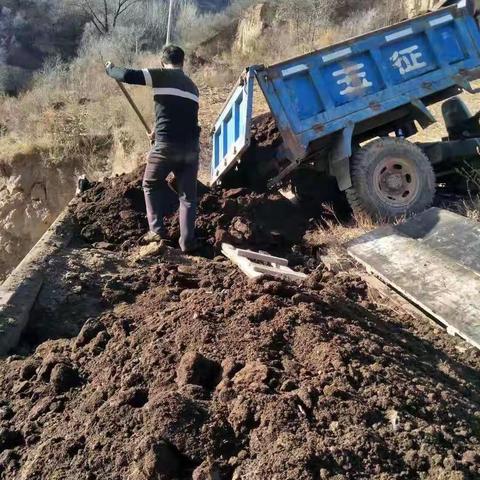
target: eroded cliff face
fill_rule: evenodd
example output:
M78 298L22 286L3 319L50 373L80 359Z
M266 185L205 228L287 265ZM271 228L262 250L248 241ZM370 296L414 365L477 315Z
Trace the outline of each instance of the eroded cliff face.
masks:
M440 2L437 0L404 0L405 6L408 16L412 16L420 14L428 11L434 6Z
M266 31L271 25L274 19L275 13L275 7L270 3L260 3L247 9L242 19L240 19L238 26L234 45L234 49L243 55L247 55L251 54L255 51L257 40L260 36L266 33Z
M42 159L41 152L34 151L18 154L7 163L0 163L0 280L12 269L16 266L33 245L41 236L72 197L74 195L76 168L75 164L65 164L48 167Z
M143 161L143 156L126 153L122 144L118 140L103 136L83 138L84 149L86 142L99 144L94 159L84 155L63 154L59 156L59 160L53 161L48 150L43 150L39 147L26 148L10 157L0 156L0 283L22 259L39 239L74 196L79 175L86 175L90 181L98 181L107 176L112 176L133 170Z

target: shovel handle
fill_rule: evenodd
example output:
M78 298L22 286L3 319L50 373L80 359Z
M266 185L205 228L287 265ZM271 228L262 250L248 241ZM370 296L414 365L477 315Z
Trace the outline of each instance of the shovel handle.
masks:
M135 112L137 116L142 123L147 133L150 134L151 132L151 128L148 124L136 105L128 91L127 91L125 87L120 81L116 80L117 83L127 100Z

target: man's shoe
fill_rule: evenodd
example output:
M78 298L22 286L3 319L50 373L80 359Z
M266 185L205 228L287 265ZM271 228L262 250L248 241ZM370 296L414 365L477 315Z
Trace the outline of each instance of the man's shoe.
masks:
M161 235L155 232L151 231L147 232L142 238L142 242L147 244L150 243L156 242L160 242L165 240Z
M197 240L195 240L189 244L187 248L183 249L182 250L183 253L187 255L193 255L199 252L201 245Z

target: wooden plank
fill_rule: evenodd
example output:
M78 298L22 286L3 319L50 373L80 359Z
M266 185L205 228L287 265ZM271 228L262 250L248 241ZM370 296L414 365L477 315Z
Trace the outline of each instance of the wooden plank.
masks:
M239 257L243 257L254 260L261 261L267 263L279 265L288 266L288 260L281 258L258 252L254 252L249 250L240 249L236 249L236 253Z
M253 268L257 272L264 274L269 274L269 275L286 277L290 278L294 280L303 280L307 278L307 275L299 272L295 272L295 271L287 267L281 266L270 266L258 264L254 264Z
M236 249L231 245L224 243L222 245L222 253L240 268L245 274L251 278L257 278L266 274L279 277L286 278L293 280L304 280L308 276L302 273L296 272L288 267L288 262L287 260L265 254L254 252L247 250ZM259 260L270 263L270 265L255 262L251 259ZM282 260L279 262L276 260Z
M458 250L468 244L475 246L475 241L460 238L462 234L469 236L472 230L459 228L459 235L429 237L430 232L434 231L434 225L429 229L420 236L411 239L406 233L419 232L413 227L402 228L394 227L383 227L356 240L348 248L349 254L382 280L444 325L450 333L456 333L473 345L480 349L480 274L472 268L476 262L469 262L470 256L461 253L452 258L448 255L455 252L455 244ZM451 214L459 218L459 225L464 225L463 217ZM453 231L454 223L448 225L448 231ZM447 215L449 222L455 222L454 217ZM415 224L420 224L416 218Z
M222 253L240 268L240 270L244 273L250 278L257 278L263 275L261 272L257 272L253 267L253 264L246 258L240 257L236 254L236 250L231 245L227 244L222 244Z

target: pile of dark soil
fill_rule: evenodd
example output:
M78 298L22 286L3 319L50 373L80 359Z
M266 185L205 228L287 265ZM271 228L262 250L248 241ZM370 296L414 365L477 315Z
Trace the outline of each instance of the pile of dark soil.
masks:
M281 254L289 255L293 246L302 244L302 238L310 224L309 212L294 205L278 193L257 193L247 189L239 188L235 189L209 191L203 188L199 200L197 227L197 233L205 247L205 255L211 257L218 253L223 242L245 247L258 248ZM81 236L84 240L92 244L102 242L109 248L127 251L137 246L148 229L145 216L145 207L141 185L143 166L131 174L116 177L95 185L82 196L74 208L74 213L78 222ZM174 193L169 201L171 214L166 220L167 230L169 239L176 243L179 237L178 216Z
M216 252L220 250L222 242L248 248L261 249L277 254L291 256L292 247L301 247L303 237L312 222L307 212L294 205L278 193L257 193L244 189L219 190L207 193L200 199L197 227L199 237ZM177 213L167 220L171 237L176 239L179 235Z
M88 321L75 339L44 342L27 358L12 357L0 368L0 478L5 479L233 479L401 479L405 478L476 479L480 474L480 362L477 353L460 353L453 339L437 340L437 335L429 329L422 333L412 324L391 319L369 302L365 285L357 279L318 270L303 287L270 280L250 282L227 262L202 260L187 265L168 260L138 269L138 276L149 284L133 303L118 303L113 311Z
M228 188L248 187L256 191L261 192L266 191L268 180L276 176L279 171L279 167L275 159L277 151L282 143L282 138L276 124L276 121L270 113L265 113L252 119L251 129L251 142L249 147L243 155L240 164L226 174L222 180L223 185Z
M251 147L248 153L251 157L256 157L259 162L267 162L275 152L277 147L283 142L275 120L271 113L266 113L252 118L251 131Z
M139 237L148 230L145 213L145 204L141 184L144 167L140 167L132 173L105 179L105 181L96 183L82 195L75 206L73 212L78 222L80 230L80 236L90 243L102 242L111 243L112 247L121 245L126 241Z

